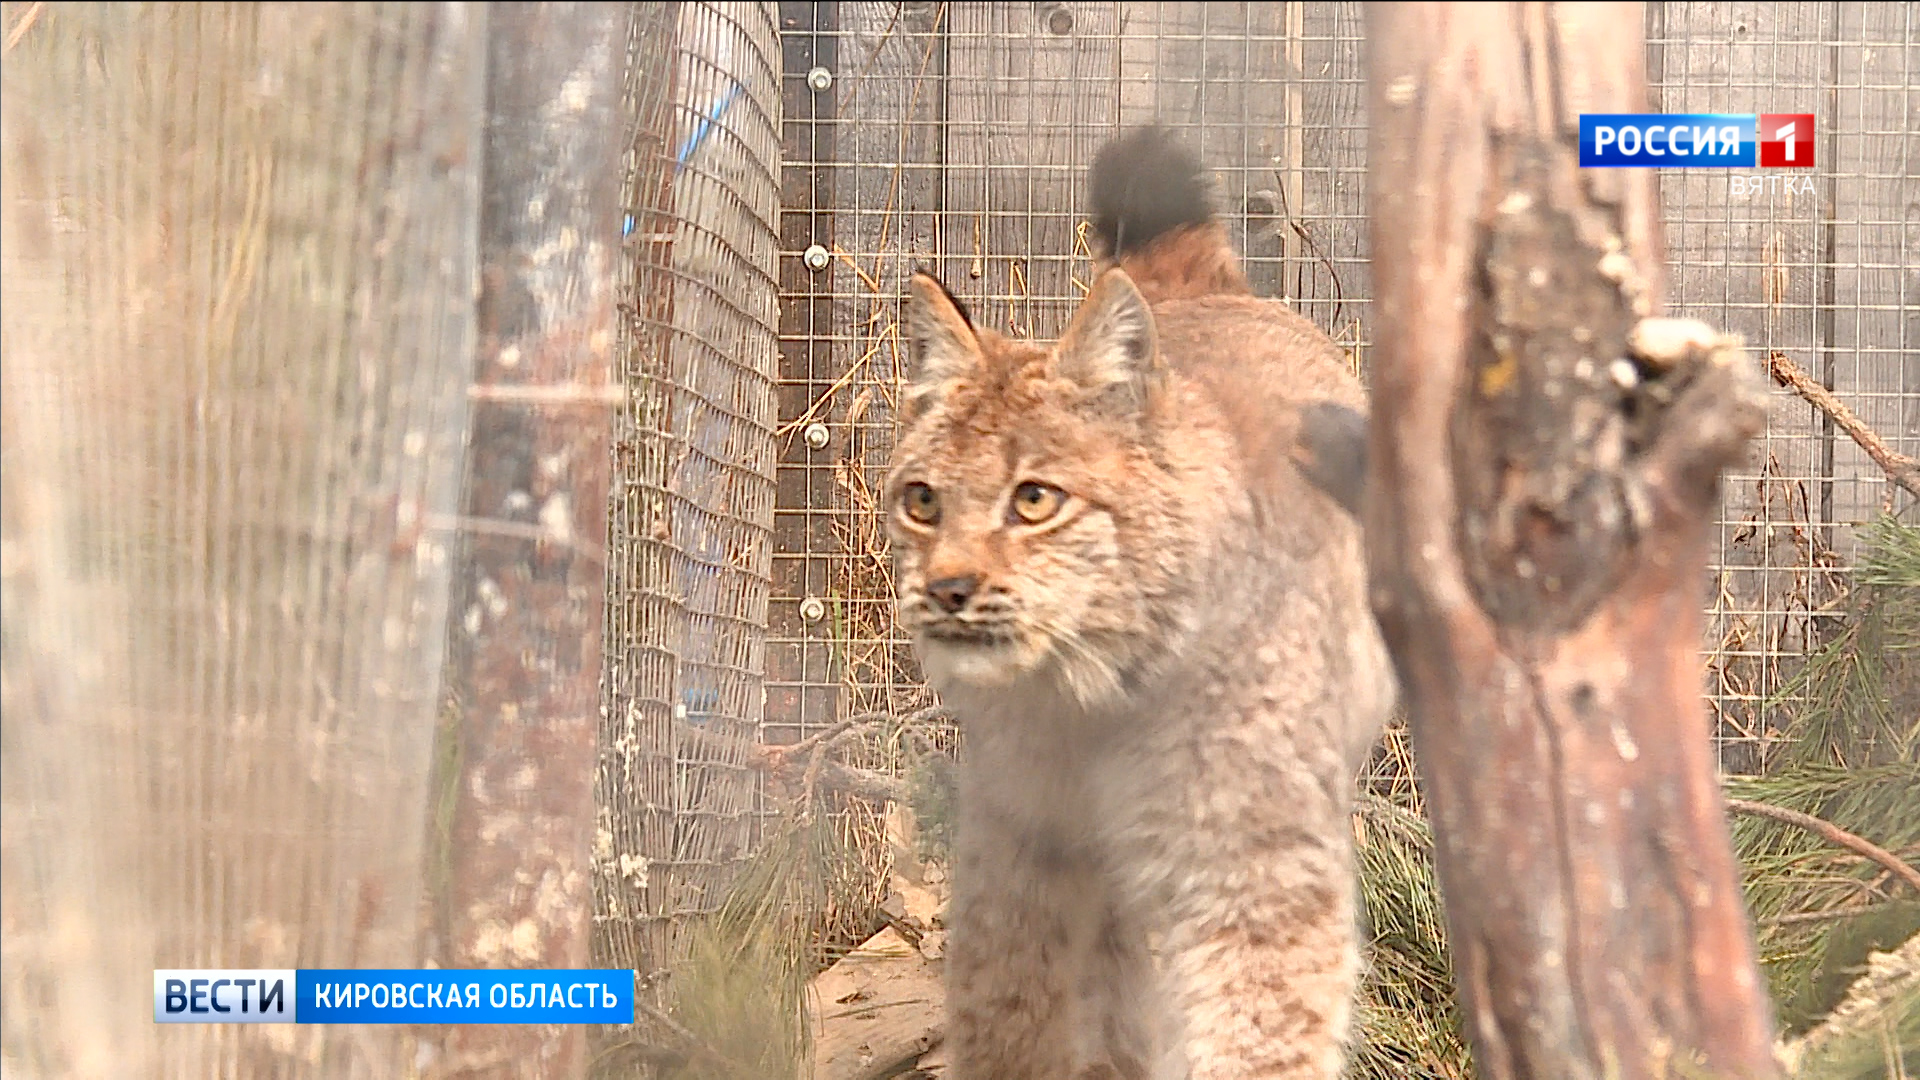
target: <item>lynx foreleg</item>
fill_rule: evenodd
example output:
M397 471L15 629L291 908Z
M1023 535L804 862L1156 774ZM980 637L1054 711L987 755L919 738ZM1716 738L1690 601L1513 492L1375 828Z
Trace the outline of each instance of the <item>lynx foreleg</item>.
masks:
M1184 1023L1187 1069L1175 1075L1204 1080L1334 1080L1342 1074L1356 969L1351 888L1344 885L1345 860L1326 859L1324 880L1289 885L1273 880L1239 893L1238 898L1215 897L1200 902L1241 909L1222 918L1194 921L1178 929L1170 942L1169 972L1176 1004Z
M1091 847L1033 822L964 805L957 840L948 965L948 1034L956 1080L1133 1080L1146 1075L1139 1061L1142 1023L1134 1011L1147 978L1145 949L1119 936L1106 877Z
M1334 737L1282 737L1264 725L1254 723L1210 731L1173 753L1191 755L1175 766L1190 781L1168 786L1156 812L1142 817L1143 849L1162 853L1149 872L1163 900L1167 988L1185 1045L1185 1065L1168 1064L1161 1080L1335 1080L1342 1074L1357 965L1348 755Z

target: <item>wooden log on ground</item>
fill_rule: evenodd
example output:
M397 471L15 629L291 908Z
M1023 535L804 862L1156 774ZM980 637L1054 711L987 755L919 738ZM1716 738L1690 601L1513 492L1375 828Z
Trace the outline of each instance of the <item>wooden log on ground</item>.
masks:
M1724 818L1701 695L1702 594L1720 471L1737 460L1764 418L1757 378L1736 346L1698 324L1659 320L1664 262L1651 171L1578 168L1578 114L1644 110L1642 6L1600 4L1420 5L1370 5L1371 205L1377 324L1366 519L1375 605L1402 679L1434 828L1456 972L1480 1074L1494 1079L1776 1075L1769 1019Z
M815 1034L813 1080L876 1080L895 1075L939 1043L944 1027L944 991L941 963L926 958L890 926L814 979L810 1021Z

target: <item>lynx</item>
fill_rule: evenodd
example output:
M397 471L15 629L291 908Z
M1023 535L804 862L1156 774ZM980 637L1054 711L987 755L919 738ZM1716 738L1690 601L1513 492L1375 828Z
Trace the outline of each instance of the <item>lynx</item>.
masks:
M1330 1078L1340 1074L1357 962L1349 801L1357 769L1394 699L1389 663L1368 607L1354 502L1364 393L1331 340L1280 304L1255 298L1212 208L1209 175L1166 134L1149 128L1109 145L1095 158L1090 187L1103 267L1059 342L1049 346L982 329L934 277L914 275L904 310L910 373L887 495L901 615L927 677L959 718L964 734L950 919L948 1033L956 1080L1090 1080L1094 1078Z

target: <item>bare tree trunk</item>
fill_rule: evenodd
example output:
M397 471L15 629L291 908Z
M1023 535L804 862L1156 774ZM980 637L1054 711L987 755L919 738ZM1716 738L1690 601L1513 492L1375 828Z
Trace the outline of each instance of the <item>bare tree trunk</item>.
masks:
M619 385L610 379L614 331L613 265L619 236L619 111L626 18L622 4L492 4L489 19L488 115L480 228L479 359L453 627L448 687L458 715L459 767L447 848L446 963L458 967L562 968L588 965L591 920L592 783L597 755L609 449ZM583 1027L494 1025L451 1028L445 1036L444 1074L539 1078L579 1076L585 1067Z
M1658 313L1665 276L1651 172L1578 168L1578 114L1645 109L1641 6L1636 4L1417 4L1369 6L1371 183L1378 344L1367 522L1376 609L1398 663L1432 814L1455 963L1479 1068L1486 1077L1625 1078L1686 1075L1689 1061L1717 1076L1773 1076L1769 1016L1731 856L1701 698L1701 597L1720 469L1736 461L1764 415L1745 358L1701 325L1639 320Z

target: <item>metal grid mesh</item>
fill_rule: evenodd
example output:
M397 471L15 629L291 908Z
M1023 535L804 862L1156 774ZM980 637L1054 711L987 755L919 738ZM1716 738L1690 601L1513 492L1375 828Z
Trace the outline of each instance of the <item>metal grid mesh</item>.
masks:
M873 502L894 432L898 298L914 265L931 266L986 324L1016 335L1055 336L1090 280L1083 220L1085 169L1095 149L1119 129L1151 120L1181 129L1223 182L1225 218L1260 293L1287 299L1364 361L1367 332L1364 75L1359 4L1061 3L975 5L782 3L786 111L783 186L780 483L768 676L768 738L786 742L868 709L906 713L927 699L890 611L888 570ZM1727 173L1672 173L1663 178L1675 310L1745 334L1759 359L1778 349L1815 373L1904 454L1920 449L1920 204L1913 5L1650 4L1649 68L1658 107L1670 111L1815 112L1821 133L1812 199L1780 188L1740 196ZM1851 552L1849 524L1876 514L1890 491L1875 466L1796 398L1780 391L1751 465L1731 476L1712 593L1708 681L1724 761L1735 771L1756 766L1765 731L1762 707L1805 652L1813 625ZM803 254L817 244L826 259L810 268Z
M633 4L629 43L628 112L631 122L619 356L629 401L616 440L608 583L606 712L597 802L601 819L595 853L597 962L652 973L670 962L675 922L713 908L728 869L751 843L757 787L748 761L760 722L774 494L775 287L778 126L777 32L771 5L745 3Z
M1816 115L1816 169L1746 173L1668 171L1661 175L1675 313L1700 317L1745 337L1757 361L1779 353L1829 387L1895 450L1911 455L1920 444L1920 117L1920 51L1912 5L1671 3L1649 11L1649 59L1658 84L1657 107L1669 112L1808 113ZM1748 465L1729 475L1710 618L1710 692L1725 766L1739 772L1760 766L1768 731L1794 703L1780 696L1798 661L1828 628L1823 615L1845 584L1835 572L1853 561L1852 525L1900 504L1882 472L1831 421L1782 391Z
M432 722L440 684L475 339L473 281L485 117L486 21L461 5L5 5L0 100L0 342L4 636L0 638L0 901L5 963L0 979L0 1075L89 1077L394 1076L415 1042L405 1029L142 1022L155 967L322 968L417 963Z
M1358 352L1366 287L1359 11L1354 5L1095 4L881 5L783 3L787 116L783 240L782 468L768 680L768 735L778 742L804 737L854 712L907 713L928 703L906 644L893 625L882 526L873 504L894 435L898 297L913 266L930 265L989 324L1020 336L1055 336L1090 281L1091 250L1080 206L1086 163L1118 129L1153 120L1186 130L1227 184L1228 219L1258 289L1291 300ZM804 252L817 246L822 262L809 267Z

